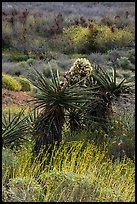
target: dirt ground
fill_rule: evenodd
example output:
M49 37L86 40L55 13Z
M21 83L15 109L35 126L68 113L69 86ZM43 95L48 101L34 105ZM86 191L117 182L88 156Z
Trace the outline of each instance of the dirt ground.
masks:
M33 98L29 93L21 91L14 91L3 89L2 90L2 105L6 106L15 105L24 106L24 105L28 106L32 104L33 102L29 100L32 100Z

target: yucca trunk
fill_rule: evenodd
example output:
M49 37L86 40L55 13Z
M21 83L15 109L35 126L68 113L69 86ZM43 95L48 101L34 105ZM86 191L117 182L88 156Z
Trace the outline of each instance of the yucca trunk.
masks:
M45 110L40 114L35 123L34 130L34 134L33 132L35 139L35 143L33 152L38 153L42 147L45 147L47 149L49 145L54 146L55 142L61 142L62 140L62 129L64 122L64 110L63 108L58 106L53 110L51 109L47 111L48 110Z

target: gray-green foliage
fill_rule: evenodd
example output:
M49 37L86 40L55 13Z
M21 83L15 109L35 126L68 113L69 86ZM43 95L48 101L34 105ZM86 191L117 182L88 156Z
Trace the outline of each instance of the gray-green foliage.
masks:
M3 188L3 201L6 201L8 196L8 202L35 202L43 200L44 196L44 192L41 186L34 178L28 177L17 177L10 180L8 184L8 190L7 190Z
M134 69L134 67L130 60L126 57L121 57L116 60L116 64L117 64L119 68L128 69Z

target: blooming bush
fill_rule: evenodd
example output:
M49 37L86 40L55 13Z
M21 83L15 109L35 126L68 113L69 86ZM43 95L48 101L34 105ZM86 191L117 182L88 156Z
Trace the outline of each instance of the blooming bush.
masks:
M20 91L22 88L21 84L13 77L7 74L3 73L2 74L2 88L8 89L9 90L13 90Z

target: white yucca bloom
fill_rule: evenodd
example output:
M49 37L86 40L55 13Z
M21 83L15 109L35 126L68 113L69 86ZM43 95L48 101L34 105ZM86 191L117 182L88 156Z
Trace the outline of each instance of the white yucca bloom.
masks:
M83 77L87 77L83 82L83 84L89 83L88 82L88 78L89 76L90 78L93 69L89 61L90 60L88 60L85 58L78 58L74 63L70 69L71 70L69 70L66 72L64 77L65 77L66 82L70 85L72 85L83 79Z
M73 75L73 73L77 74L75 73L79 74L77 73L83 74L81 73L85 74L84 73L87 75L90 75L91 74L93 69L91 65L91 64L88 59L84 58L78 58L74 63L72 67L71 66L70 71Z

